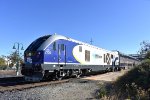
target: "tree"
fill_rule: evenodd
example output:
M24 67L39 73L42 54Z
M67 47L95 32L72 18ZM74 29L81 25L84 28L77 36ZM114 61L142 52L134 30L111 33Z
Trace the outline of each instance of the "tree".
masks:
M11 61L11 64L12 66L17 63L18 59L20 62L21 63L23 63L23 60L20 55L18 55L17 51L12 52L9 56L8 56Z
M145 56L145 59L150 59L150 51L148 51Z
M7 68L7 65L6 65L4 56L1 56L0 59L0 70L3 70Z
M141 47L141 48L139 52L142 59L143 57L143 59L149 55L150 55L150 43L148 41L144 41L140 43Z
M2 57L0 57L0 66L6 65L5 64L5 59Z
M140 52L140 54L146 54L149 50L150 52L150 43L148 41L144 41L140 43L141 47Z

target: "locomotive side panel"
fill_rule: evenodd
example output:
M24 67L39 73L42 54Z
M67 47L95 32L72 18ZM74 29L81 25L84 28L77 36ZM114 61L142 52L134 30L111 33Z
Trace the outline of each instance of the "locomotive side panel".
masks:
M62 40L57 40L55 41L45 49L44 58L44 64L79 64L79 63L73 56L72 51L74 47L75 46L79 44L66 40L64 40L60 39Z
M107 51L102 49L95 48L91 46L88 46L83 44L70 41L68 40L61 39L54 41L45 49L44 58L44 69L54 70L56 69L60 69L59 65L60 66L62 66L62 69L91 69L95 71L104 70L108 69L108 68L112 67L113 61L113 60L119 56L118 53L114 52ZM117 65L119 61L114 61L116 62L115 64Z
M108 65L112 65L113 61L113 59L118 58L119 56L117 52L112 52L101 49L95 48L96 47L92 47L85 45L78 45L74 47L73 52L74 57L81 63L79 64L86 65L103 65L107 66ZM116 64L117 66L117 63Z

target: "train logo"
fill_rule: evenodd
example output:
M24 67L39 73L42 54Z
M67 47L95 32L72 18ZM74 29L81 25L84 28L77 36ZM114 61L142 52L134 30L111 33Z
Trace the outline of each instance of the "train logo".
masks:
M50 49L46 49L45 54L51 54L51 50Z

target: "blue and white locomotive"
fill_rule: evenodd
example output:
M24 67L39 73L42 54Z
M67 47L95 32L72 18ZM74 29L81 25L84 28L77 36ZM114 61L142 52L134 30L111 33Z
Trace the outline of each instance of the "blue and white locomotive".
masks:
M37 39L31 43L25 51L24 54L24 64L21 71L23 76L24 75L26 80L35 81L46 79L60 79L67 76L72 76L74 75L78 77L83 74L88 73L86 72L97 71L106 70L114 68L119 68L119 52L117 51L110 51L85 43L76 40L60 35L55 34L53 35L49 35L43 36Z

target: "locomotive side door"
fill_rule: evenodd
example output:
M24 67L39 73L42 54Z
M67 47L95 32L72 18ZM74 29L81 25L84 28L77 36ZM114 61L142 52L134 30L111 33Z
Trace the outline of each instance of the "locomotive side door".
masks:
M66 65L66 45L62 44L58 44L58 66L63 67L63 65Z

